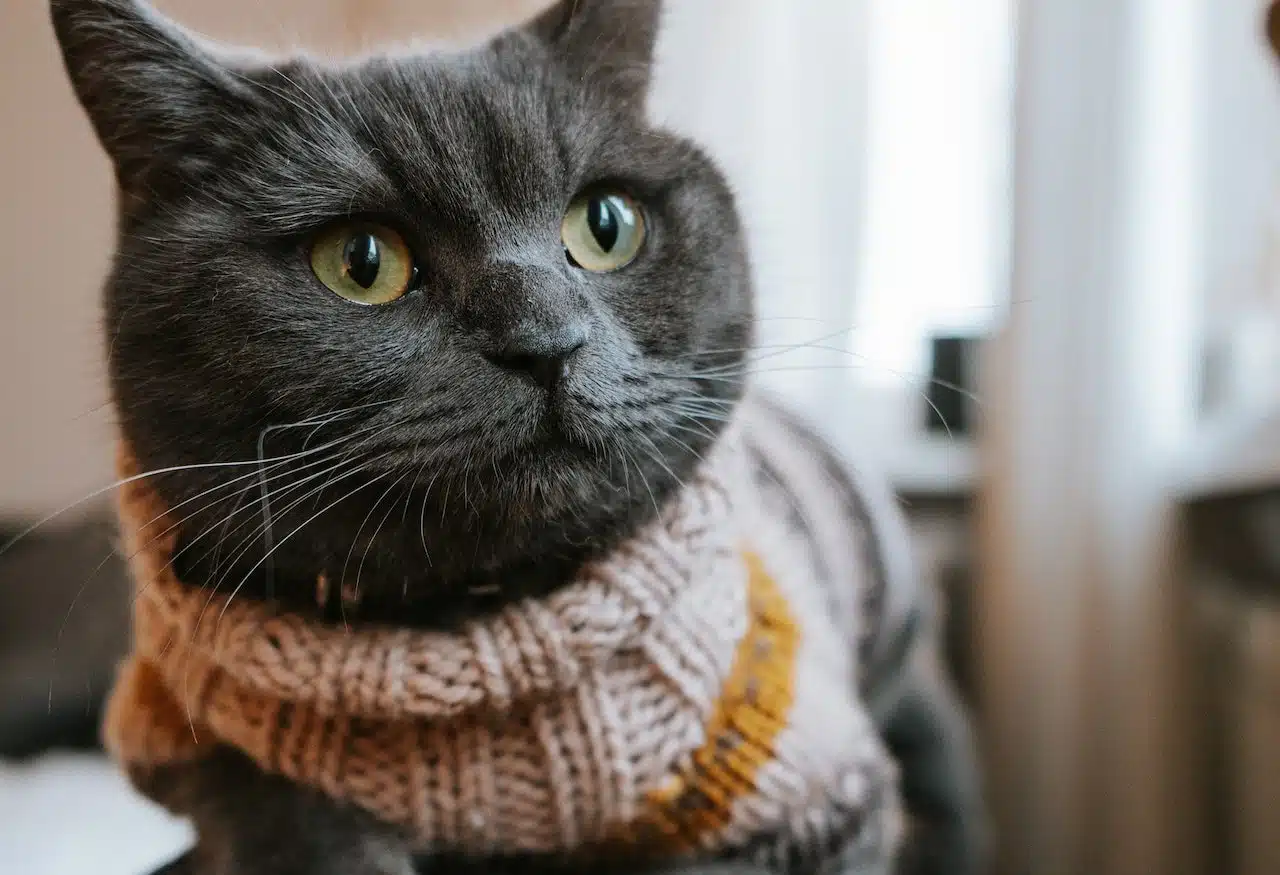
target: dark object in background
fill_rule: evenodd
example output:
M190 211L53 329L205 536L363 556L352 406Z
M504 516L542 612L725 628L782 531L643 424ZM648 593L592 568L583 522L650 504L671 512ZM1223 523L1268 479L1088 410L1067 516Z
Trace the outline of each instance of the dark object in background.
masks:
M966 712L949 687L931 672L914 665L908 672L897 704L882 723L883 738L896 760L904 765L901 775L901 789L911 821L905 846L896 871L901 875L931 873L950 875L980 875L985 870L989 841L976 746Z
M945 620L943 627L943 648L944 662L963 702L972 709L980 708L977 670L976 631L974 621L974 594L976 583L972 569L968 563L956 562L943 565L939 572L939 585L946 605Z
M88 749L97 748L101 706L118 662L128 650L130 628L130 584L125 564L115 551L114 517L108 506L98 505L71 522L54 524L28 535L0 556L0 757L24 758L57 748ZM0 521L0 546L10 543L27 524L20 520Z
M962 336L935 336L931 342L930 382L926 390L926 431L931 434L962 438L969 437L972 430L970 400L973 391L972 364L978 342L978 338Z
M1269 5L1265 19L1265 30L1267 39L1274 54L1280 59L1280 0L1274 0Z

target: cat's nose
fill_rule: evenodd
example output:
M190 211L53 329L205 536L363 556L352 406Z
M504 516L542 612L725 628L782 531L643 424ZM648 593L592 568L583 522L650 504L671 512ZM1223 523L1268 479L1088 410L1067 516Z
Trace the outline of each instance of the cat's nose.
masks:
M557 327L554 331L532 330L517 332L510 336L501 349L488 357L495 365L524 376L549 392L554 391L562 380L568 363L573 356L587 342L588 332L585 324L571 323Z

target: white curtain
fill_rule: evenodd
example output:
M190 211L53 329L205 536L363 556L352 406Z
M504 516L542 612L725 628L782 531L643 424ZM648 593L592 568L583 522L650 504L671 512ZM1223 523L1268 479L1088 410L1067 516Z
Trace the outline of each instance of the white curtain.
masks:
M828 344L841 344L853 319L865 200L867 73L866 5L858 0L678 0L669 4L652 105L656 119L702 142L721 163L736 190L749 235L762 316L761 344L802 343L835 332ZM800 371L814 356L786 355L766 377L804 404L830 397L841 372L837 369Z
M970 448L923 435L929 333L937 329L979 333L998 321L1006 289L1013 0L673 0L669 5L654 98L656 117L703 142L721 161L739 194L751 240L762 317L760 377L849 443L845 450L869 457L906 489L944 490L969 487L975 470ZM815 342L826 349L781 347Z
M1181 709L1178 665L1176 483L1170 476L1193 433L1194 389L1202 268L1202 87L1199 15L1221 0L1025 0L1021 4L1011 310L1009 325L987 365L986 482L982 504L984 574L979 592L986 739L1006 873L1140 875L1218 870L1198 868L1188 782L1196 751L1189 746L1194 716Z

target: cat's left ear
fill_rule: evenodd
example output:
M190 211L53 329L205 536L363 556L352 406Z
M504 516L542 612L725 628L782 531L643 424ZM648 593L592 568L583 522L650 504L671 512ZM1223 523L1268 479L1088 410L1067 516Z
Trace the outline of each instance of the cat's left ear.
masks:
M185 145L198 141L202 133L216 128L219 121L234 117L246 107L245 85L193 36L154 11L144 0L51 0L50 13L70 80L104 148L113 160L122 190L135 189L149 168Z
M551 7L524 26L523 30L545 43L573 73L593 86L603 88L627 110L642 111L649 87L655 47L661 22L662 0L556 0Z

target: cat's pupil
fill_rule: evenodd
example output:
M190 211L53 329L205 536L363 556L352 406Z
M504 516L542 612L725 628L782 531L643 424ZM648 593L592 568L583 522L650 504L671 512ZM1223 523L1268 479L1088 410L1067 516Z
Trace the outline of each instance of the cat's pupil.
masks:
M607 198L597 197L590 200L587 211L587 221L593 236L603 252L611 252L617 242L619 234L619 221Z
M361 233L353 236L345 246L343 256L344 266L349 277L362 288L367 289L372 287L378 276L380 268L380 249L377 238L372 233Z

